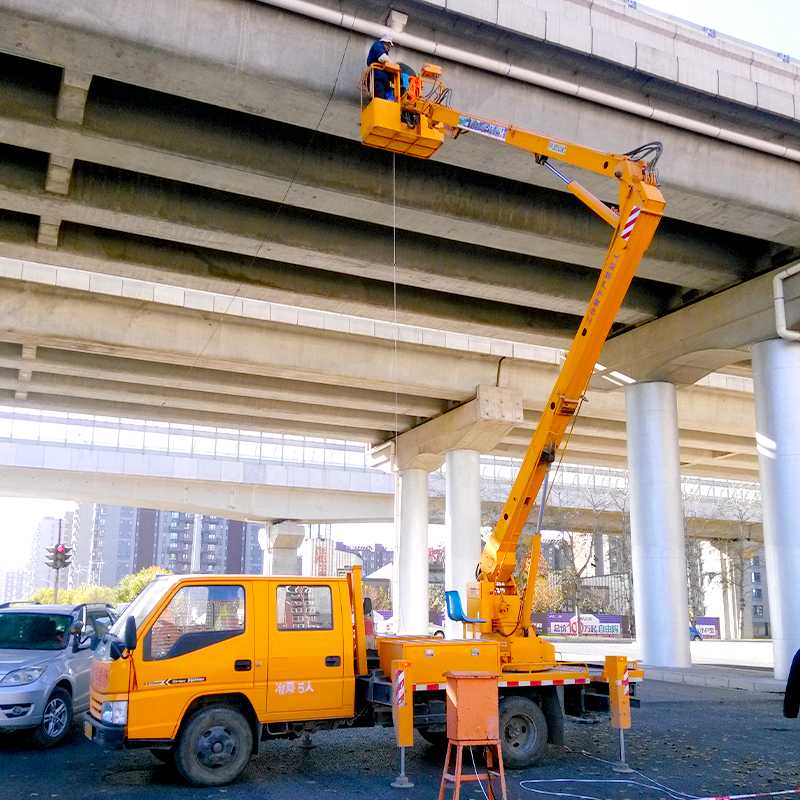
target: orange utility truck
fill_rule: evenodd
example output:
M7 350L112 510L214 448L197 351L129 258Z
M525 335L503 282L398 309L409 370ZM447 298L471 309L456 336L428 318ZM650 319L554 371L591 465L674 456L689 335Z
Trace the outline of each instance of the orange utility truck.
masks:
M413 726L430 742L444 742L446 721L445 674L453 671L497 674L501 741L504 761L511 769L535 764L549 742L562 742L564 715L580 717L589 712L608 709L609 685L602 666L558 662L553 644L539 637L530 621L542 538L538 530L524 564L518 564L517 543L538 495L540 512L547 498L547 478L579 410L602 347L632 279L660 221L664 206L654 168L662 147L656 141L622 154L603 152L450 109L440 68L427 64L402 94L399 68L383 64L395 82L394 101L371 97L373 67L364 75L361 131L364 144L422 158L433 155L447 136L480 135L528 152L575 196L612 228L612 237L592 295L492 535L485 544L462 618L473 631L473 637L453 641L421 636L384 637L368 645L360 568L354 568L346 577L318 578L211 575L159 577L131 604L97 648L91 683L91 707L84 723L86 736L106 746L149 748L158 758L173 759L182 776L195 785L217 785L233 781L264 741L318 730L392 724L392 663L406 663L402 677L404 720L412 703ZM568 163L616 182L616 205L608 205L552 163ZM634 664L627 669L629 683L643 678Z

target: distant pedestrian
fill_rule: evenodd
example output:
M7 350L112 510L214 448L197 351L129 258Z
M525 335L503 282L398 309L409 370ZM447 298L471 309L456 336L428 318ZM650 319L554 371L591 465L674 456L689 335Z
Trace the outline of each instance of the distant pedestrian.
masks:
M371 45L367 58L367 66L380 65L393 65L389 55L391 49L394 45L392 37L385 35ZM395 101L393 86L393 75L382 69L377 69L373 71L374 79L374 97L381 99Z
M798 650L793 659L788 678L784 698L783 713L786 718L797 718L800 711L800 650Z

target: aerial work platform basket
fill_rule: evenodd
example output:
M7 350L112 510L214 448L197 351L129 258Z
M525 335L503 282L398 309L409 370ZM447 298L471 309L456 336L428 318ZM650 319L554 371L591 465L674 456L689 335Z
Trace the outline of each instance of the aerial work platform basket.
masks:
M392 65L372 65L365 71L362 84L361 138L363 143L372 147L425 159L429 158L437 151L444 141L444 131L433 127L427 118L419 114L404 115L400 99L404 90L401 79L401 70ZM375 73L378 69L389 76L392 100L375 97Z

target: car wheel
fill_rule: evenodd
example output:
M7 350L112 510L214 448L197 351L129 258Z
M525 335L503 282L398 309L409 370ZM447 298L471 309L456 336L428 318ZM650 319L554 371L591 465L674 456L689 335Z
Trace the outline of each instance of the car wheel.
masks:
M45 703L42 721L34 733L33 737L35 742L41 747L52 747L62 742L70 730L73 720L72 698L68 692L61 688L55 688Z
M537 704L529 698L520 696L508 696L501 701L499 711L499 724L501 744L504 766L513 769L519 769L531 766L541 760L546 751L548 736L548 728L545 716Z
M174 753L176 767L183 778L190 784L200 786L217 786L229 783L236 779L245 768L252 753L253 735L249 723L237 709L226 705L215 705L200 709L191 716L181 731Z

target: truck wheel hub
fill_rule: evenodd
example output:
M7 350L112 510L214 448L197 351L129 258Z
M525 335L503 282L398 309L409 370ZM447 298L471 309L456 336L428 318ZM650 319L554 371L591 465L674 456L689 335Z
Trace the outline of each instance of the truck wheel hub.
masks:
M534 733L534 728L531 720L524 717L516 716L510 719L505 726L504 737L506 742L512 747L516 748L525 746Z
M198 737L197 755L199 760L204 766L212 768L224 766L232 760L238 749L238 744L236 738L228 728L221 726L212 726L205 731Z

